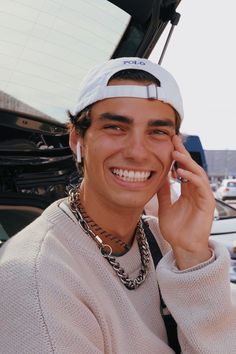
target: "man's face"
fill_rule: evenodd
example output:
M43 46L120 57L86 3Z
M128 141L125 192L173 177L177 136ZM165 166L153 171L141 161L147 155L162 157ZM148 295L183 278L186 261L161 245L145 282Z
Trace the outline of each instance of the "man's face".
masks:
M176 122L175 113L171 106L160 101L136 98L125 98L110 98L96 103L92 106L90 114L92 122L81 142L84 161L84 180L83 185L89 198L93 198L109 207L136 208L142 209L146 203L156 192L161 186L168 173L172 161L171 154L173 150L172 138L175 133ZM133 80L112 80L111 84L128 85L138 85Z

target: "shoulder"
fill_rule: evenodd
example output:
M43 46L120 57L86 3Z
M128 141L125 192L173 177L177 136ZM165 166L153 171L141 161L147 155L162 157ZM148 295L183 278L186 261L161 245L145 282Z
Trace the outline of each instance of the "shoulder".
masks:
M13 344L11 340L12 333L18 333L18 338L16 341L16 349L21 351L24 346L24 341L28 343L29 348L29 352L35 352L36 348L41 352L49 353L53 352L50 338L49 338L41 306L41 300L39 295L38 272L38 261L46 238L53 225L50 221L41 216L36 220L10 239L1 247L0 252L0 317L4 318L4 326L6 333L1 331L2 345L8 353L10 347L13 353ZM41 337L40 344L36 337Z
M0 251L0 318L4 318L4 330L0 328L1 344L4 352L15 352L13 346L20 352L28 352L53 353L55 340L60 340L58 334L62 327L61 318L68 319L68 307L72 317L78 315L78 311L83 312L89 311L83 306L91 296L90 284L86 284L86 274L90 274L88 266L84 272L85 259L89 255L85 251L85 242L88 238L83 235L78 226L59 206L60 200L45 210L41 216L31 224L4 244ZM98 329L97 323L92 317L91 323ZM10 339L14 338L15 344Z
M35 282L45 283L45 278L50 276L53 278L57 272L60 279L62 279L68 269L68 263L72 268L77 264L83 264L85 258L96 258L92 255L96 250L96 244L91 240L87 236L78 225L77 221L73 219L73 214L68 210L61 208L60 205L64 200L59 200L50 205L36 220L6 242L0 249L0 288L6 286L23 288L29 286L31 288L35 286ZM14 283L10 283L14 277Z
M45 252L47 252L47 247L45 248L48 238L52 238L51 234L59 234L60 223L58 223L58 218L63 225L63 220L64 216L63 213L58 206L59 200L51 205L34 221L14 236L9 239L0 249L0 278L6 282L13 277L17 280L31 278L32 282L34 281L35 269L38 259ZM1 282L0 286L2 286Z

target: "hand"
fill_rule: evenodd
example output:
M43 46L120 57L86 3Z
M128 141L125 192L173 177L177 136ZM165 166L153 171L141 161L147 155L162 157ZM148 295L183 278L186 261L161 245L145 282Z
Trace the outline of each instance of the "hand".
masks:
M189 181L181 184L181 194L178 200L173 205L171 202L170 184L168 178L158 192L159 208L159 217L160 229L164 238L168 241L172 248L176 259L176 263L179 269L187 269L207 260L211 257L211 252L208 247L208 241L212 225L214 214L215 202L213 194L210 187L206 173L191 157L185 148L180 138L176 134L172 140L174 146L173 157L180 167L177 170L177 175Z

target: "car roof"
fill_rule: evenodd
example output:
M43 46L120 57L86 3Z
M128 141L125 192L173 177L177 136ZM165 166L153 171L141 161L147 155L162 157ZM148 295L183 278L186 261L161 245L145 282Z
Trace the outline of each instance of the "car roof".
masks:
M236 179L232 178L233 179L224 179L222 180L222 184L226 184L230 182L236 183Z

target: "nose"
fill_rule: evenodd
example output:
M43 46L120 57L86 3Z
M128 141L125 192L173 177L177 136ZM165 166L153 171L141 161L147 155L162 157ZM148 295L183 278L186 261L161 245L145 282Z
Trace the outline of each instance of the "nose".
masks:
M128 136L126 142L123 152L124 157L128 159L131 159L138 162L142 162L146 160L150 154L150 151L149 151L147 142L144 136L138 132L134 132Z

